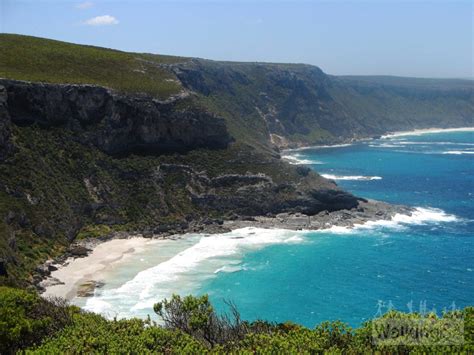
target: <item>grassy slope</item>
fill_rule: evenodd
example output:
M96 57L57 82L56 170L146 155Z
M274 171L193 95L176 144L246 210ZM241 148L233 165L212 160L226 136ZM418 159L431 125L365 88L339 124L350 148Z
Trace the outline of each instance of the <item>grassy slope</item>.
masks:
M95 84L126 92L145 93L162 98L166 98L179 92L181 88L175 77L168 71L159 66L163 64L172 64L186 59L177 57L125 52L97 47L80 45L40 38L10 34L0 34L0 77L21 80L56 83Z

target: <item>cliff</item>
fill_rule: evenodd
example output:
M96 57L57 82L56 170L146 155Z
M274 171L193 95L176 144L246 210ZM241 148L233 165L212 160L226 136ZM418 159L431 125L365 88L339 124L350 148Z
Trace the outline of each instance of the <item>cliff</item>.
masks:
M34 281L34 271L39 262L64 252L72 240L108 235L118 232L141 232L146 235L202 230L203 225L221 225L223 220L247 220L255 217L297 212L313 215L326 211L356 210L364 215L361 200L307 168L291 166L280 158L280 148L312 144L339 142L413 128L470 126L474 115L473 82L466 80L441 80L379 77L334 77L311 65L215 62L199 59L124 52L24 36L1 34L0 39L0 198L0 273L9 275L0 279L2 283L23 283Z
M220 225L224 219L243 219L286 212L316 213L356 207L360 200L306 168L291 166L281 160L275 152L269 153L234 139L228 132L225 120L203 108L193 95L182 95L161 101L145 95L124 95L99 86L46 84L0 79L0 216L0 258L8 276L3 282L22 284L25 280L38 281L32 273L38 262L63 251L73 239L110 235L118 231L140 232L146 235L199 231L205 225Z
M2 108L7 110L12 122L18 126L35 125L42 128L63 127L75 133L83 144L92 144L107 154L128 154L142 151L150 153L181 152L199 148L208 148L213 149L226 148L231 140L223 119L196 107L192 110L185 110L180 107L186 99L186 94L162 102L149 96L137 97L118 95L103 87L82 85L64 85L33 83L5 80L0 80L6 102Z
M384 77L338 77L325 74L320 68L310 65L288 64L218 62L195 59L184 63L180 63L170 66L185 88L199 93L206 104L220 111L227 120L232 133L240 137L252 138L258 142L266 141L279 147L290 147L333 143L377 136L393 131L435 127L455 127L472 126L474 114L474 81L469 80Z

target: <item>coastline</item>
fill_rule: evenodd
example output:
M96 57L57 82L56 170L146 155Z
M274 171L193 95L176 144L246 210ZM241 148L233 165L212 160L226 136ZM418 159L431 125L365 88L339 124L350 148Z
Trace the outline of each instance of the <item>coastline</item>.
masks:
M101 280L105 271L115 264L125 259L127 255L138 251L146 247L152 240L141 237L133 237L126 239L113 239L105 241L101 243L96 243L89 254L84 257L68 258L64 264L55 266L57 270L52 271L50 277L42 282L45 284L45 291L42 295L46 297L52 296L64 298L69 300L76 296L80 290L82 284L84 292L95 287Z
M140 233L116 233L106 238L77 241L71 246L70 251L79 248L88 252L77 255L66 254L53 261L47 261L45 265L49 267L53 266L51 272L46 272L36 286L44 297L60 297L70 300L77 296L87 297L92 295L96 287L101 287L104 283L104 275L132 254L144 250L150 243L171 242L184 238L190 234L224 234L248 227L268 230L272 229L300 231L326 231L330 232L347 230L368 225L388 223L402 215L408 218L416 213L416 209L404 206L390 204L378 201L361 199L358 207L348 210L342 210L331 212L324 211L312 216L299 213L283 213L271 217L261 216L220 222L216 221L206 225L195 226L190 230L184 230L178 234L167 235L163 234L145 237Z
M358 206L350 210L341 210L330 212L324 211L312 216L299 213L283 213L273 216L240 217L234 220L217 220L195 221L185 228L152 235L139 232L132 233L118 232L97 239L81 240L72 244L68 253L54 260L48 261L39 269L43 270L40 278L35 280L36 288L46 296L58 296L70 300L80 293L85 297L90 296L96 287L100 287L105 273L123 260L129 255L141 250L151 243L161 240L173 240L185 238L187 234L222 234L245 228L275 229L313 231L344 232L354 228L365 228L378 225L385 226L400 222L404 223L411 218L416 219L418 214L422 213L419 209L372 200L360 199ZM434 128L410 131L396 132L381 137L389 137L414 135L443 132L474 131L474 127L441 129ZM284 151L294 151L315 148L307 147ZM342 146L338 144L333 146L318 146L323 148ZM79 249L79 253L70 252ZM450 215L445 215L448 221Z
M434 133L453 132L474 132L474 127L443 128L432 127L432 128L417 129L406 131L397 131L389 132L383 135L376 137L364 137L356 138L349 140L344 140L339 143L322 145L301 146L301 147L282 149L281 152L282 154L301 151L305 150L316 149L338 148L347 147L357 143L374 140L375 139L386 139L396 137L419 135Z
M398 131L386 134L381 136L382 139L405 136L420 135L433 133L456 132L474 132L474 127L470 127L448 128L440 128L432 127L434 128L421 129L417 129L410 131Z

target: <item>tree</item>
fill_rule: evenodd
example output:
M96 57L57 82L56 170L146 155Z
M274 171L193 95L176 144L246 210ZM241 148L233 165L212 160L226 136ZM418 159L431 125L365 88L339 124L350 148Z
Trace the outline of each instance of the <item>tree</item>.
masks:
M230 309L229 314L217 315L212 306L207 295L198 297L188 296L182 298L178 295L173 294L170 300L166 299L154 305L154 311L163 319L165 328L178 329L206 343L211 347L217 344L223 344L232 341L237 341L243 339L250 330L249 323L241 321L240 315L234 304L230 302L226 302Z

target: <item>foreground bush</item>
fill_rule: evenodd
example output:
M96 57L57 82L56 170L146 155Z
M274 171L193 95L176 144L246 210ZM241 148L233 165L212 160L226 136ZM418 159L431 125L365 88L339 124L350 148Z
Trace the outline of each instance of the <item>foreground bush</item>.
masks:
M353 329L340 322L325 322L311 329L290 322L278 324L263 321L249 322L242 321L235 307L230 306L230 315L217 315L207 297L177 296L159 303L154 308L157 314L163 317L164 325L160 326L149 320L132 319L126 320L107 320L99 315L80 311L75 307L67 307L56 301L44 301L37 296L18 289L0 288L0 329L1 353L13 353L24 348L27 353L50 354L66 353L71 354L87 353L182 354L224 353L239 354L302 354L327 353L362 354L368 353L391 354L413 354L448 353L474 354L474 307L469 307L462 311L449 312L440 317L433 315L408 314L392 311L382 317L366 323L361 328ZM409 334L401 334L374 342L374 338L382 334L387 324L399 323L421 325L424 330L443 330L438 338L431 338L427 341L413 337Z
M19 349L41 343L44 338L53 334L68 325L72 324L72 313L78 310L74 307L70 307L66 305L65 301L58 299L44 299L33 293L29 293L23 290L4 287L0 287L0 354L4 354L13 353Z

